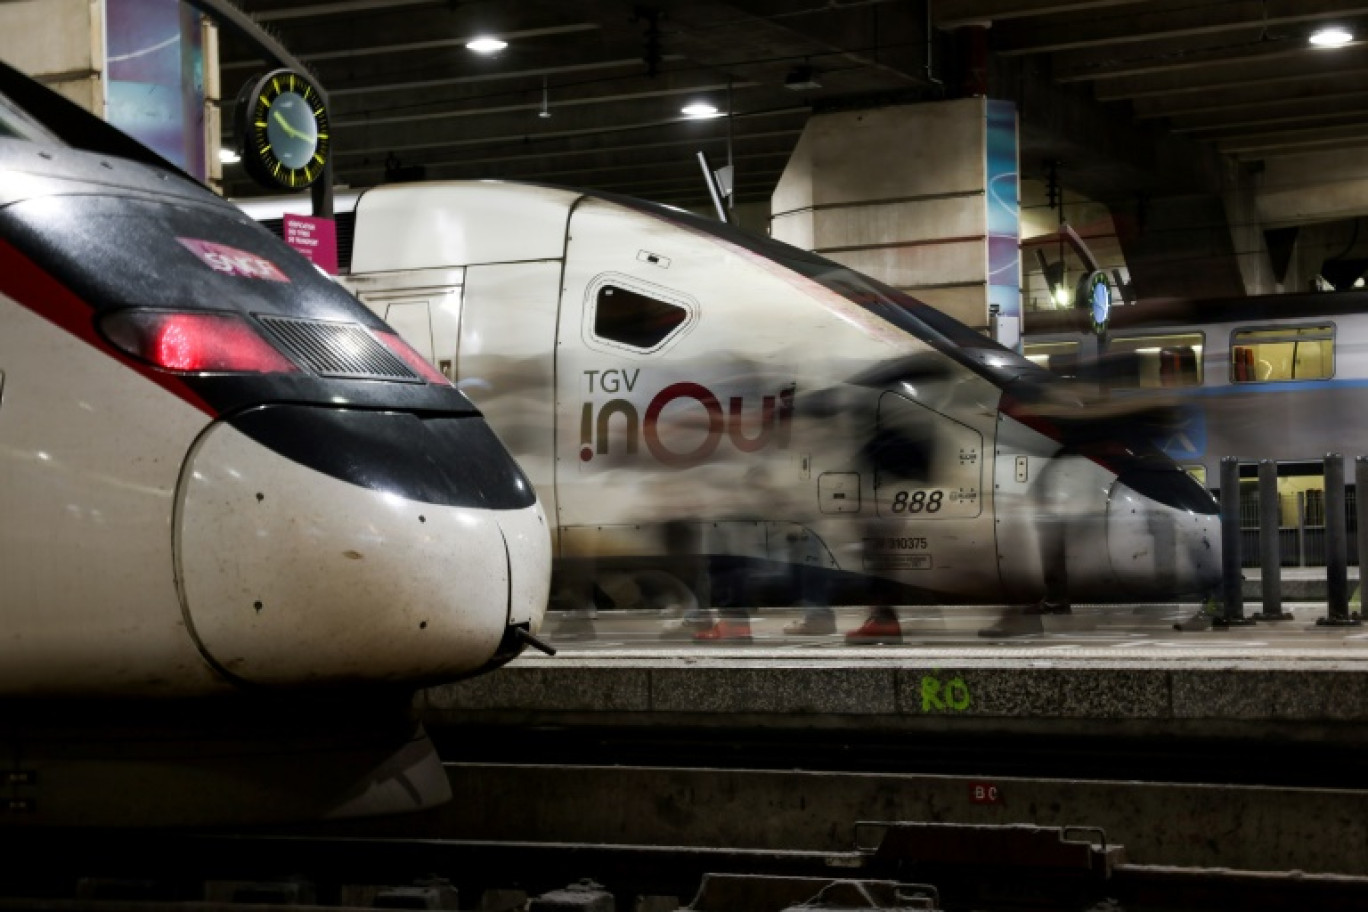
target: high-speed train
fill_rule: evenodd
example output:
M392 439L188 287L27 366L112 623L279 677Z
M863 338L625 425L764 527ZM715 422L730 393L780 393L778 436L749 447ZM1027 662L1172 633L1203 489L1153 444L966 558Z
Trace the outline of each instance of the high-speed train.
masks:
M1210 494L1139 436L1125 417L1095 412L1043 369L918 301L825 259L679 210L594 192L498 181L393 185L362 192L355 204L350 270L341 280L473 398L528 472L552 518L558 591L585 592L585 581L636 580L609 593L617 605L656 591L659 577L711 580L713 603L777 604L803 600L1031 603L1050 594L1073 601L1199 597L1216 586L1220 565L1217 505Z
M533 487L471 402L365 307L242 213L117 132L7 67L0 66L0 702L0 735L9 783L37 782L34 794L16 796L0 824L41 820L61 808L67 821L166 819L210 794L224 816L244 820L250 800L282 816L360 813L439 801L446 781L401 716L413 688L493 669L518 653L541 623L549 586L551 539ZM101 751L69 747L96 730L126 776L76 805L76 781ZM289 700L305 692L320 718L333 700L331 729L315 732ZM162 805L134 807L122 789L135 781L158 791ZM191 755L203 759L178 797L165 770L185 768ZM401 711L398 721L370 722L365 710L372 698ZM299 790L272 784L266 772L272 755ZM231 735L230 717L246 732L274 732L275 744ZM137 740L159 718L174 718L173 732ZM323 772L330 751L356 775ZM184 744L179 731L213 734ZM121 734L101 721L119 718L128 724ZM311 734L327 742L310 760ZM215 698L187 710L186 696ZM45 748L54 765L35 773Z

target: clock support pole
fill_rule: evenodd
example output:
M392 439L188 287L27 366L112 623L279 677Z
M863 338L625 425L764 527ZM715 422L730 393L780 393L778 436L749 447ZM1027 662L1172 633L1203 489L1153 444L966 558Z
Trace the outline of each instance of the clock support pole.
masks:
M245 13L227 0L185 0L188 4L214 19L219 25L253 46L268 63L303 73L310 72L307 67ZM320 217L333 217L332 179L333 175L332 164L330 160L325 163L323 175L313 184L311 191L314 215ZM325 105L328 101L325 89L315 83Z

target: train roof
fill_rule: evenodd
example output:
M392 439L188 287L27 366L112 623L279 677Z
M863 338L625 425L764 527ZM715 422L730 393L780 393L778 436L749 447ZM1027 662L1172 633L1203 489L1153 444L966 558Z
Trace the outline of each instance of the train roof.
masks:
M536 261L564 257L567 226L573 207L583 199L596 199L656 218L682 229L738 247L816 283L917 338L999 386L1024 377L1038 378L1046 372L1014 352L915 298L811 252L676 208L612 193L519 182L481 181L446 181L382 186L362 192L356 203L357 223L351 267L352 274L439 268L468 263Z

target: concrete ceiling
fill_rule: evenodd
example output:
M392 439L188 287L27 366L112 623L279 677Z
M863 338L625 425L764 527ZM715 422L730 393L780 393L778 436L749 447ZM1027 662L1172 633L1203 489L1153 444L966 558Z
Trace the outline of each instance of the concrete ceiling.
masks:
M1021 113L1023 177L1041 178L1052 161L1069 189L1106 202L1146 194L1215 193L1232 169L1253 174L1291 156L1368 147L1368 3L1325 0L817 0L241 0L241 4L313 70L331 97L336 182L360 189L418 169L426 178L510 178L592 187L698 208L708 204L695 153L705 151L715 167L735 160L738 202L766 202L805 124L814 112L982 93L1016 100ZM233 95L263 65L242 42L225 33L222 48L225 139L231 144ZM1314 50L1306 39L1316 26L1346 25L1361 38L1339 50ZM685 102L707 99L732 115L698 122L679 113ZM496 56L480 56L464 48L467 39L494 33L510 43ZM225 169L225 190L234 197L261 195L236 165ZM788 88L806 66L819 87Z

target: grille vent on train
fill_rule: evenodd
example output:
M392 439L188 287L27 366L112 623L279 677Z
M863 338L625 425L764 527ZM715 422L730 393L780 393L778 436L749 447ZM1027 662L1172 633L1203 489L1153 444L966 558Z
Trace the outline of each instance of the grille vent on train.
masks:
M258 319L287 351L315 373L328 378L378 380L422 383L422 379L383 344L361 326L356 324L338 323L259 315Z

